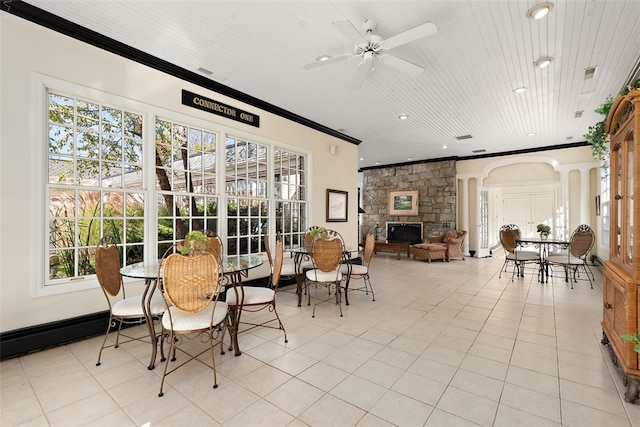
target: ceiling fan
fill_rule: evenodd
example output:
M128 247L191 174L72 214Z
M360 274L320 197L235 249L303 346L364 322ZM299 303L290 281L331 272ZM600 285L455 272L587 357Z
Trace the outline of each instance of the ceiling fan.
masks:
M302 66L307 70L356 57L362 58L362 62L358 66L351 88L355 90L361 87L365 77L374 70L376 62L380 62L413 76L418 76L424 71L422 67L385 52L397 47L431 35L437 32L436 26L432 22L427 22L411 29L386 39L374 33L377 23L371 20L365 20L362 25L365 35L357 30L350 21L337 21L332 24L348 38L355 42L354 52L333 57L319 57L317 61Z

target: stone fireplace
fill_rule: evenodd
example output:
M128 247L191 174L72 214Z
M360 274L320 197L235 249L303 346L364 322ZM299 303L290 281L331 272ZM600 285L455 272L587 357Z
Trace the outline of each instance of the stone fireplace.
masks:
M409 242L413 244L419 243L423 241L423 222L386 222L386 233L388 242Z

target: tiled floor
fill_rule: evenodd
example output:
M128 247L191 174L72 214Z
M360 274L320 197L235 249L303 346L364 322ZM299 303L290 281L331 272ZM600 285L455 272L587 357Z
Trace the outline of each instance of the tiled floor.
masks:
M1 426L20 425L49 426L213 426L477 426L640 426L640 401L635 404L624 402L622 382L600 341L602 308L601 272L596 269L597 281L593 290L583 281L572 290L560 279L541 286L531 274L511 282L509 275L498 278L502 257L426 263L403 258L397 261L394 254L377 254L371 266L377 301L359 291L350 295L350 307L343 307L344 317L340 318L335 304L320 304L313 320L310 306L298 308L290 288L284 288L277 299L290 341L285 345L281 332L262 328L240 334L241 356L217 356L219 388L213 390L211 370L194 361L169 376L164 397L157 397L162 369L147 370L149 346L136 342L105 351L101 367L95 367L100 337L1 362Z

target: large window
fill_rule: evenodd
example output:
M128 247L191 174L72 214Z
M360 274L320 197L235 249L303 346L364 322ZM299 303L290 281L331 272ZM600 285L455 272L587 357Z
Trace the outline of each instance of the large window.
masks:
M49 273L46 284L51 284L62 279L82 278L95 272L92 251L102 235L111 235L120 246L126 263L142 261L144 206L144 195L140 173L142 169L143 121L142 115L93 102L53 93L48 94L48 180L47 184L49 239L49 245L46 260Z
M231 255L263 252L261 235L267 231L269 212L267 187L268 177L267 157L268 147L264 145L231 136L226 138L225 157L225 178L227 202L227 253Z
M189 230L205 230L218 231L218 200L216 188L216 148L217 136L215 132L195 128L165 120L156 120L156 191L158 226L157 242L159 255L174 242L183 238Z
M159 255L175 241L183 238L188 231L207 229L218 233L224 240L226 255L263 253L262 235L272 229L283 234L288 247L300 244L306 225L307 206L306 193L306 155L230 134L220 129L209 129L171 118L154 118L153 107L122 101L128 105L135 105L140 111L119 107L112 101L105 103L52 90L48 94L48 163L46 183L49 243L46 256L47 285L74 282L95 274L94 249L102 235L111 235L119 245L123 265L143 261L145 256ZM155 133L143 131L155 125ZM154 120L154 124L146 124L144 120Z
M274 188L276 232L281 233L286 247L292 247L304 245L304 233L307 227L307 213L306 158L300 154L276 148L274 152Z

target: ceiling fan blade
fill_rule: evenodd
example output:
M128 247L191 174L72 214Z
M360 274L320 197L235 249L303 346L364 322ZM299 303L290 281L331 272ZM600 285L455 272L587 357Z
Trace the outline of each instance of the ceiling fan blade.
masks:
M390 66L408 74L415 77L419 76L424 70L424 68L405 60L389 54L386 54L379 57L380 61Z
M366 62L361 62L358 66L358 68L354 77L351 87L352 90L356 90L360 89L365 78L369 73L372 67Z
M418 26L382 41L382 45L383 49L388 50L414 41L431 35L437 33L437 27L431 21Z
M350 59L353 55L349 54L344 54L321 61L318 61L310 63L303 65L303 69L308 70L316 68L338 62Z
M363 34L360 33L353 25L350 21L336 21L332 23L336 28L344 34L348 39L356 44L361 43L366 40Z

